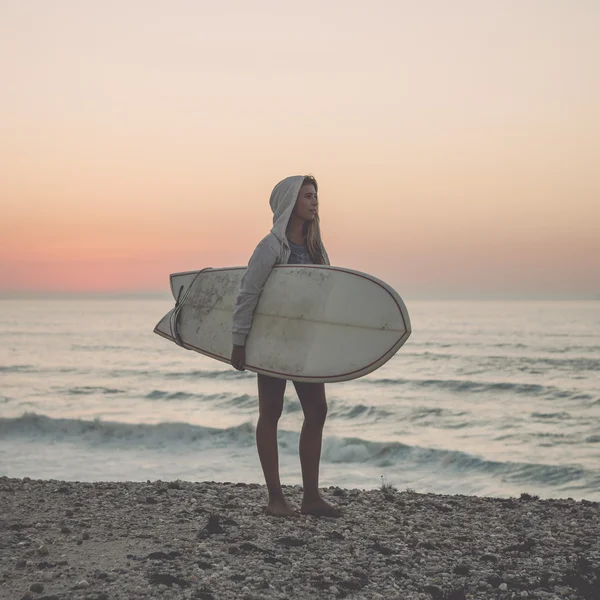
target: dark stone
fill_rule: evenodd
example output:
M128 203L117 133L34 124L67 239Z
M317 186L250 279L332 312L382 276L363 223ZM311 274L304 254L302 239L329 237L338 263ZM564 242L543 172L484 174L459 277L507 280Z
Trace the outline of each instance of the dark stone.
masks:
M491 562L495 562L498 560L498 556L495 555L490 553L486 553L481 556L481 560Z
M329 532L326 534L328 538L333 540L340 541L345 539L344 535L336 530L332 530L334 531Z
M361 579L362 578L353 578L338 582L338 586L346 590L356 591L360 590L368 584L369 580L365 578Z
M170 489L180 490L182 489L181 485L179 481L172 481L167 484L167 488Z
M34 592L37 593L41 593L44 589L44 587L42 583L33 583L30 587L29 589Z
M188 587L189 583L185 580L181 578L168 573L157 573L151 573L148 578L151 584L158 585L162 584L166 585L170 588L174 583L180 587Z
M311 580L311 585L316 588L322 590L328 590L333 584L330 582L325 581L322 577L316 577Z
M436 585L433 585L429 584L431 585L426 585L423 587L423 591L430 594L433 598L441 598L443 591L441 587Z
M158 502L155 498L151 496L147 496L145 501L146 501L147 504L157 504Z
M539 498L539 496L533 496L527 493L522 493L519 500L527 502L534 500L538 500Z
M67 511L66 509L65 515L68 517L73 517L74 515L74 511L70 509L68 509Z
M599 597L598 590L600 590L600 566L593 566L590 560L583 556L578 556L575 562L567 572L563 578L563 584L567 585L577 591L580 596L585 600L598 600Z
M67 527L62 527L61 529L61 533L66 534L67 534L71 533L71 529L70 529Z
M19 559L16 563L15 567L18 569L24 569L26 566L26 560L24 559Z
M492 575L488 577L487 582L495 588L497 588L503 581L503 580L500 576L496 574L492 574Z
M392 550L376 541L371 547L374 550L384 555L388 556L392 554Z
M221 526L220 521L219 515L215 514L211 514L208 519L207 525L205 527L206 532L211 535L216 534L224 533L225 531L223 527Z
M297 547L306 545L307 542L304 540L290 536L284 536L277 539L276 543L289 547Z
M215 600L215 596L209 591L205 590L195 590L192 596L192 599L197 600Z
M341 488L337 487L333 490L332 495L338 497L342 497L346 496L346 491Z
M288 564L288 560L278 558L274 556L269 555L265 555L267 556L264 556L263 561L270 564Z
M469 566L465 564L456 564L453 570L454 574L467 576L470 574L471 570Z
M244 543L240 544L240 549L247 552L258 552L262 553L266 551L262 549L254 544L250 542L242 542Z
M460 587L447 592L443 592L439 600L466 600L467 596L466 595L466 591L464 588Z
M204 570L213 568L213 565L207 562L200 560L199 560L195 562L200 568Z
M535 541L531 539L526 539L521 542L514 544L503 549L503 551L508 552L516 551L521 552L528 552L532 550L535 545Z
M396 569L392 571L392 574L395 579L404 579L409 578L409 575L404 570L400 569Z
M88 532L84 532L82 535L82 539L85 540L89 540L90 538L90 534Z
M178 557L181 556L181 552L177 551L172 551L167 553L160 551L156 551L158 552L153 552L147 555L147 559L156 560L173 560Z

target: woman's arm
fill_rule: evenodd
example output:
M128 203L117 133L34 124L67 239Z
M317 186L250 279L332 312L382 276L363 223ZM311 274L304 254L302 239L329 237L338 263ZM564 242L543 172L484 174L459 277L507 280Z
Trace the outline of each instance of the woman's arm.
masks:
M260 294L269 275L277 260L277 254L268 235L258 245L249 261L247 269L242 278L232 318L232 339L234 347L243 347L252 324L253 316Z

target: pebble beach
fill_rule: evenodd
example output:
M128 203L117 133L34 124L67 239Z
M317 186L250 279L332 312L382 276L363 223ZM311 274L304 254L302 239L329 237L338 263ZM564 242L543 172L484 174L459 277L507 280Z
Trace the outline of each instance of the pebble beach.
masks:
M343 511L340 518L324 518L299 514L288 519L265 515L266 488L259 484L173 481L123 482L73 482L1 477L0 486L0 599L97 600L172 598L212 600L309 599L319 598L452 600L501 598L600 599L600 504L570 499L542 499L526 494L514 499L455 495L421 494L411 490L399 491L390 486L369 490L330 487L322 490L323 497ZM300 486L283 486L287 500L298 509L303 493Z

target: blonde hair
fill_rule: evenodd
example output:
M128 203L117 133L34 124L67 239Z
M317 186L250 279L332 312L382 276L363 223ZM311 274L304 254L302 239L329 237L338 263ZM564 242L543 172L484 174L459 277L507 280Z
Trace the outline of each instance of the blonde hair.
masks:
M322 243L320 229L320 221L318 211L312 221L307 221L304 225L304 233L306 240L307 248L312 261L316 264L325 264L325 261L322 250ZM315 187L315 191L318 192L318 185L316 179L311 175L307 175L301 185L312 185Z

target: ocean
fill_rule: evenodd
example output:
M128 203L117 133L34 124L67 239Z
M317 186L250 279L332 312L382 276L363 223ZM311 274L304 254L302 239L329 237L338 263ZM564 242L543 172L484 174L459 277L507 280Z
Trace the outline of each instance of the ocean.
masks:
M526 494L600 501L600 302L475 302L407 301L414 333L388 364L362 379L326 385L329 409L324 434L319 485L371 489L385 481L400 490L505 497ZM264 482L254 438L258 409L256 376L180 348L152 333L154 325L174 305L168 299L55 299L0 299L0 476L88 481L161 480ZM298 446L303 411L290 383L279 428L280 469L282 484L302 484Z

